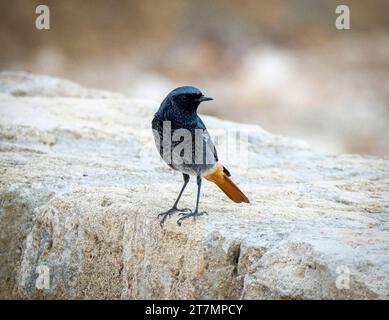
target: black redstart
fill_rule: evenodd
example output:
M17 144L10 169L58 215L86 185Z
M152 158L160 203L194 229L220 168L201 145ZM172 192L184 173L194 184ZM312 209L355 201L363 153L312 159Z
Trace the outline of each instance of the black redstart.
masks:
M184 183L182 188L172 208L165 212L159 214L161 227L162 227L167 217L169 217L175 212L180 212L181 217L176 221L181 226L181 221L187 218L201 216L207 212L198 210L199 204L202 177L213 182L233 201L237 203L245 202L249 203L248 199L245 195L230 179L230 173L219 161L216 149L208 132L203 122L196 112L201 102L212 100L212 98L205 97L199 89L189 86L185 86L177 88L170 92L161 104L159 109L152 120L152 125L155 142L162 158L172 168L183 173ZM177 205L186 186L190 178L190 175L196 176L198 188L195 210L186 209L178 209Z

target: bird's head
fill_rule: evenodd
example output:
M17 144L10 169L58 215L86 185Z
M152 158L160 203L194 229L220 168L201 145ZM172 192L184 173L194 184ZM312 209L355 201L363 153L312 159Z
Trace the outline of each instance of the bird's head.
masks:
M175 89L169 93L165 100L166 100L177 108L191 112L196 112L197 109L201 102L212 100L212 98L204 96L202 92L198 89L194 87L190 86L182 86L184 87L179 87Z

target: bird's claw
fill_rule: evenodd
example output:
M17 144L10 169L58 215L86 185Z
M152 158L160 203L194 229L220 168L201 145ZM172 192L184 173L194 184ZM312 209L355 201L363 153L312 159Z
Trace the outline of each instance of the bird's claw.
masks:
M183 216L181 217L177 220L177 223L180 227L181 225L181 221L191 217L193 217L194 221L196 218L196 217L204 215L208 215L209 214L205 211L199 211L201 212L195 211L196 212L184 213L178 214Z
M184 215L186 211L187 212L190 213L193 211L189 208L185 208L177 210L179 211L178 215Z
M188 208L179 209L176 207L172 207L172 208L165 212L163 212L157 215L157 218L160 219L160 224L161 228L163 227L164 223L169 216L170 219L170 216L176 212L181 212L178 214L184 214L184 212L193 212ZM162 219L159 218L163 217L162 218Z

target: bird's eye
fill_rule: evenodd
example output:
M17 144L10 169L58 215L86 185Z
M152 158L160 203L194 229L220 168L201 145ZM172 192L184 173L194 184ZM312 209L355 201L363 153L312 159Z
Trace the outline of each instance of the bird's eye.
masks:
M187 95L183 95L182 98L183 101L187 101L189 99Z

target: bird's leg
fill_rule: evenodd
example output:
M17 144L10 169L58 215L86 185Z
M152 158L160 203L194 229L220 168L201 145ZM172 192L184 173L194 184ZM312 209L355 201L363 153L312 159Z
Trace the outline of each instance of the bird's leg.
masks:
M162 217L160 221L160 226L163 227L163 225L166 219L176 212L191 212L191 210L189 208L179 209L177 207L179 201L182 195L184 190L188 183L190 178L190 176L186 174L184 174L183 173L184 183L180 192L172 208L165 212L158 214L158 218Z
M194 212L186 213L180 213L181 217L177 220L177 224L180 225L181 225L181 221L190 217L193 217L194 219L198 216L199 216L206 214L207 216L207 212L203 211L200 212L198 211L199 203L201 189L201 185L202 179L200 175L198 176L197 177L197 184L198 186L196 204L195 210Z

